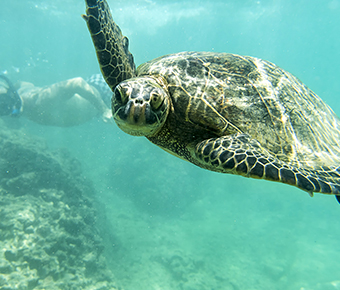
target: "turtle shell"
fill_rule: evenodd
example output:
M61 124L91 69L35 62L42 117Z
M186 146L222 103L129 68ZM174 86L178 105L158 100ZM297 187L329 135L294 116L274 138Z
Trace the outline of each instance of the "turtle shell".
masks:
M340 121L330 108L314 93L293 75L267 61L252 57L224 53L202 52L185 52L159 57L140 66L136 71L132 55L129 51L127 38L123 36L119 27L112 19L109 7L105 0L86 0L87 6L85 18L93 40L101 70L106 81L113 91L118 88L118 92L114 92L112 100L116 111L122 114L119 121L122 129L128 120L142 125L133 128L134 136L147 131L139 120L147 120L140 112L151 112L143 102L152 100L149 95L157 79L161 82L160 88L166 101L159 106L166 114L156 129L152 128L150 135L144 134L150 141L167 151L196 165L209 170L277 181L293 185L312 194L316 192L335 194L340 202L340 141ZM122 100L128 101L127 94L141 97L136 104L130 100L128 110ZM137 110L131 110L131 106L139 106ZM133 111L134 119L127 114ZM124 93L120 90L123 81Z
M173 112L176 116L169 125L175 133L177 128L182 128L184 124L186 134L178 133L185 138L179 138L185 143L190 143L188 135L195 135L195 140L241 133L245 133L258 141L270 154L290 165L310 169L316 169L324 166L331 167L340 165L340 131L340 123L338 118L331 109L314 93L300 81L290 73L267 61L252 57L223 53L201 52L182 52L161 57L141 65L137 71L137 76L150 75L161 75L166 79L173 106Z

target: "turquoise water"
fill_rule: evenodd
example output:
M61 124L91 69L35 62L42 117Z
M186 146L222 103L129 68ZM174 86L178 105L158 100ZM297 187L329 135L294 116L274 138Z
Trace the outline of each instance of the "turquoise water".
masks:
M333 197L316 194L314 198L299 190L285 185L208 172L167 154L144 139L126 135L115 126L96 119L80 126L66 129L40 126L22 118L12 126L44 138L51 148L67 148L82 164L84 173L93 183L106 220L99 224L106 243L106 255L109 265L122 289L196 289L297 289L340 289L340 255L339 251L340 229L340 206ZM340 1L126 1L109 1L114 18L130 41L130 49L137 65L164 54L186 50L228 52L259 57L273 62L297 76L314 91L340 115L339 49L340 43ZM0 8L0 71L7 71L10 79L29 81L42 86L77 76L86 77L99 71L90 36L81 15L86 10L83 1L68 0L44 1L11 0Z

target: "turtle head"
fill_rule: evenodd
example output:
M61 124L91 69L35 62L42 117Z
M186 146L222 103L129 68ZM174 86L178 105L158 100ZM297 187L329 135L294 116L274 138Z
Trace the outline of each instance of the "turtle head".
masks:
M112 111L114 119L118 126L125 132L131 135L138 136L151 136L157 133L162 127L168 115L170 104L170 98L167 89L166 81L162 77L144 76L126 80L116 86L112 99Z

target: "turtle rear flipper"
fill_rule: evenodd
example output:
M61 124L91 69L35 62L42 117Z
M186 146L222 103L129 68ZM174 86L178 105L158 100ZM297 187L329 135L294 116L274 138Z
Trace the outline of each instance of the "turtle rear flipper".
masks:
M263 148L258 141L251 139L249 135L243 134L235 134L206 140L200 143L196 147L196 156L208 166L208 168L219 172L236 174L254 178L260 178L268 180L280 182L296 186L301 189L308 192L312 197L314 192L319 192L327 194L340 194L340 175L337 169L324 168L317 170L298 168L291 166L276 158ZM339 202L340 197L336 196Z
M128 51L128 40L122 33L119 27L115 23L112 18L108 4L105 0L86 0L86 13L83 17L87 23L96 51L101 70L105 80L113 91L116 85L122 81L136 76L136 70L132 54Z

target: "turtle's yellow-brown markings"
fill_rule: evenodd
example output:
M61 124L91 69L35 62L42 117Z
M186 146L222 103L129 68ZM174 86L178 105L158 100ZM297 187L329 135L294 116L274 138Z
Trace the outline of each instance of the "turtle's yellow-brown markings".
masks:
M340 121L331 109L313 92L293 75L270 62L253 57L224 53L202 52L181 52L160 57L140 65L136 72L132 54L128 50L128 40L122 34L117 24L113 22L109 8L105 0L87 0L86 21L91 34L103 75L112 90L125 94L123 98L118 92L112 98L113 114L119 127L129 134L146 136L150 141L172 154L205 169L280 182L296 186L312 195L317 192L340 195ZM153 102L157 105L150 104L155 95L162 96ZM129 93L123 93L122 87L131 88ZM154 90L161 90L154 95Z

